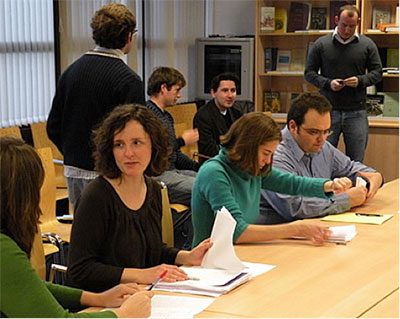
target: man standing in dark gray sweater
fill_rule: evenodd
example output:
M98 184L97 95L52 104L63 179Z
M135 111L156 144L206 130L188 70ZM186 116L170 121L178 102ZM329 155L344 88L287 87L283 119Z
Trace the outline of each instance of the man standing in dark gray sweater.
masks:
M360 19L360 11L352 5L346 5L341 8L339 14L334 18L337 26L332 34L325 35L317 40L308 55L305 72L305 79L320 89L320 93L329 99L333 107L331 114L331 129L334 133L328 137L328 141L336 147L341 133L343 133L346 150L346 154L353 160L362 162L368 138L368 120L366 110L366 88L379 82L382 78L382 66L377 48L374 42L366 36L358 34L356 29Z
M136 19L130 9L120 3L112 3L104 6L94 14L91 23L93 32L92 36L96 43L96 48L86 53L66 69L59 79L55 95L47 124L47 134L64 156L64 175L66 176L70 203L74 206L84 187L97 176L92 155L91 133L93 128L117 105L129 103L145 104L143 83L140 78L124 61L124 55L130 52L133 42L133 37L136 32Z

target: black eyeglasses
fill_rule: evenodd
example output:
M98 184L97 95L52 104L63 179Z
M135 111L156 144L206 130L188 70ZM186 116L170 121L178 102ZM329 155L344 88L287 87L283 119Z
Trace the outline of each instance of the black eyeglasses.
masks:
M326 137L330 136L333 132L333 131L329 129L325 130L310 129L299 126L310 135L314 137L320 136L325 137Z
M138 31L139 30L135 29L132 31L132 35L135 35Z

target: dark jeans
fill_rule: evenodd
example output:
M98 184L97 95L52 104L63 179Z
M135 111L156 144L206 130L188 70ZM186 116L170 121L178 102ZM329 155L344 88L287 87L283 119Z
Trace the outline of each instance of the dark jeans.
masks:
M346 151L346 155L350 157L353 160L363 162L364 154L367 145L368 137L368 133L369 125L366 110L350 111L341 111L333 110L331 113L331 129L334 133L328 137L328 141L337 148L339 138L341 133L343 133L344 140Z

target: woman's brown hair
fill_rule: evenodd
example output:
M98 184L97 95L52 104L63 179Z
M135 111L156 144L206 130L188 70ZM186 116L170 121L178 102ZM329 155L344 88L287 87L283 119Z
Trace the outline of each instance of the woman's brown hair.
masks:
M280 131L275 121L269 116L262 113L257 112L246 114L236 121L225 135L220 138L222 146L226 148L229 161L246 171L255 176L266 175L271 171L271 165L267 165L261 171L258 162L258 150L259 146L267 142L274 141L279 141L282 139Z
M122 173L117 165L113 154L114 140L114 136L122 130L128 122L133 120L139 122L150 137L152 146L151 160L145 172L149 176L157 176L164 172L169 166L168 156L171 152L170 137L168 132L162 123L154 113L145 107L140 105L133 104L129 105L124 105L116 107L105 119L93 133L93 139L96 149L93 154L95 161L95 170L105 177L112 178L119 178Z
M26 144L23 140L12 137L0 137L0 150L1 184L0 191L1 195L0 199L1 233L5 234L12 238L17 244L29 257L32 248L34 237L38 230L38 224L41 211L39 206L40 200L40 189L44 180L44 170L40 158L32 146Z

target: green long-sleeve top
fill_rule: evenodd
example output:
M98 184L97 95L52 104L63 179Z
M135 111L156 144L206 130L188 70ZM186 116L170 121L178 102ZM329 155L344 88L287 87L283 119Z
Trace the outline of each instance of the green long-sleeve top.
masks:
M58 285L43 281L39 277L36 272L32 267L25 252L22 251L13 239L1 232L0 237L0 307L1 317L13 317L21 318L26 317L35 318L74 318L78 317L101 318L117 317L115 313L111 311L96 312L90 313L72 313L67 309L78 309L82 308L80 301L83 290Z
M234 243L250 224L255 224L259 214L260 192L261 188L285 194L324 198L327 199L333 196L333 193L325 193L323 185L330 179L301 177L286 173L273 168L270 174L266 176L254 176L249 173L244 171L230 162L227 157L226 149L222 148L217 156L209 160L202 165L197 175L194 185L192 195L192 217L194 228L194 233L193 246L197 245L203 240L210 236L214 221L216 212L225 206L229 211L237 222L233 238Z

